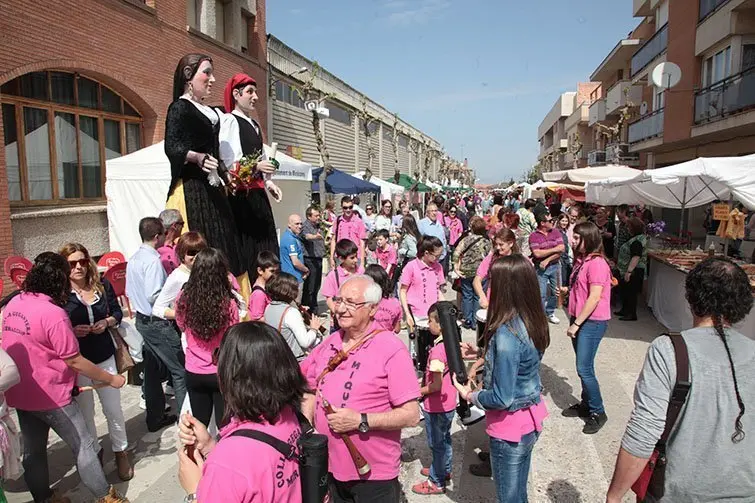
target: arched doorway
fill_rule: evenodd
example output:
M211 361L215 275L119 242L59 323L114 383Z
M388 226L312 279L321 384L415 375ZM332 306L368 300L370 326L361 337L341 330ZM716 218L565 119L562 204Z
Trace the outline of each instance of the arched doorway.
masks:
M62 205L92 201L104 200L105 161L140 149L143 143L142 116L128 101L107 86L93 79L77 73L53 70L28 73L1 85L5 158L10 203L14 206L45 205Z

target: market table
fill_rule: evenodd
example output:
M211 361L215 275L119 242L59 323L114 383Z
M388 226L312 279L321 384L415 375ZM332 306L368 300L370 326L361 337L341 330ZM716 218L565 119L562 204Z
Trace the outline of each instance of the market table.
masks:
M674 255L685 257L685 266L673 263L674 258L664 254L651 252L648 254L650 261L650 271L648 281L648 304L657 320L670 331L677 332L691 328L693 324L693 318L685 298L685 286L686 276L691 268L690 264L695 260L700 261L705 255L691 252ZM743 321L734 327L744 335L755 340L755 309L753 309Z

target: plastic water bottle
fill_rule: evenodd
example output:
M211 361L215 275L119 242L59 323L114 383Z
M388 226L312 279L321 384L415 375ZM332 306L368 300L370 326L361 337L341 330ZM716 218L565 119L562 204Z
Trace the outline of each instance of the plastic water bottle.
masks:
M715 244L712 240L708 249L708 256L711 257L715 256Z

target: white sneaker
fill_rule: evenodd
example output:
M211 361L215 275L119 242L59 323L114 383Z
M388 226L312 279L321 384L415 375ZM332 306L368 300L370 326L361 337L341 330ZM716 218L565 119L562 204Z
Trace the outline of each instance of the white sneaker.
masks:
M466 426L470 426L477 423L485 417L485 410L481 409L475 405L470 403L469 412L470 410L470 415L464 418L460 419L462 423Z
M141 398L139 404L139 408L143 410L146 410L147 408L146 404L146 400L143 398Z
M548 321L553 324L559 324L560 322L559 318L554 314L549 315L548 317Z

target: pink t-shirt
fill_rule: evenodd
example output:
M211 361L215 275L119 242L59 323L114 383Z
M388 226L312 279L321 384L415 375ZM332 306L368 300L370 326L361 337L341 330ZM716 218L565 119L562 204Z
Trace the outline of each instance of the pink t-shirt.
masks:
M185 353L185 367L187 371L196 374L217 374L217 366L212 363L212 357L214 352L219 346L227 328L239 322L239 312L238 305L233 298L229 304L229 325L218 331L210 340L200 339L195 335L193 330L185 326L185 314L179 307L180 292L176 299L176 323L186 336L187 341L187 345Z
M271 301L264 288L253 288L252 292L249 299L248 304L249 311L248 315L251 321L258 321L263 318L265 309L269 305Z
M455 246L459 238L463 232L463 223L458 217L454 218L446 217L445 220L445 224L449 229L449 245Z
M429 265L417 258L407 264L402 273L400 282L402 286L407 286L407 302L410 307L414 316L423 318L426 317L430 306L439 300L438 289L444 284L445 280L441 264L437 261Z
M336 244L340 239L348 239L355 243L359 250L359 255L361 258L364 248L364 241L366 238L366 230L364 222L356 214L352 214L352 217L348 220L342 216L338 218L334 226L335 240ZM337 226L337 232L336 234L335 226Z
M375 251L375 255L377 259L379 265L389 272L390 267L395 266L397 262L397 254L396 250L393 245L388 244L385 250L378 247Z
M79 352L79 346L66 311L53 303L51 298L43 294L22 293L10 300L3 312L2 329L2 347L15 362L21 381L4 393L8 406L27 411L41 411L57 409L67 405L72 401L72 392L75 382L76 374L63 360L76 356Z
M287 408L282 412L278 421L273 425L266 422L256 423L248 421L242 422L234 419L221 430L221 439L205 461L202 474L197 491L197 500L203 502L264 503L275 503L279 502L298 503L302 502L298 461L285 459L276 449L262 442L245 437L228 435L240 429L260 431L295 446L300 434L300 427L297 418L291 409Z
M401 449L401 431L370 430L366 435L354 430L348 435L371 466L371 472L360 478L344 441L329 428L322 402L323 396L335 408L347 408L363 413L387 412L419 397L420 393L412 360L405 344L393 332L382 330L374 322L368 332L378 331L374 336L355 351L332 372L328 373L319 384L316 400L314 428L319 432L328 435L329 461L329 470L338 481L366 480L391 480L399 476ZM311 388L315 388L317 378L326 367L330 358L342 349L343 332L339 330L319 344L301 364Z
M384 330L394 331L394 328L402 316L402 310L400 302L397 298L393 297L389 298L383 298L378 305L377 311L374 318L375 323L379 324Z
M540 396L540 403L512 412L505 410L486 410L486 432L490 437L511 442L520 442L523 436L533 431L542 431L544 419L548 416L548 412L545 403L544 397Z
M483 281L488 278L490 266L491 266L495 252L493 251L488 254L483 260L478 267L476 274L476 276L480 277ZM497 254L495 258L498 258Z
M180 264L176 251L175 245L166 244L156 250L159 252L161 262L168 276L171 272L177 268Z
M423 406L425 411L432 413L443 413L453 411L456 407L458 393L453 384L451 378L451 374L448 370L448 361L444 345L442 338L429 351L425 376L425 381L428 385L432 378L432 373L440 371L442 374L442 382L440 391L426 395Z
M586 303L591 285L599 285L603 286L599 303L595 309L589 317L590 320L601 321L606 321L611 319L610 299L611 295L611 270L606 260L601 257L591 257L584 261L580 259L575 263L572 274L569 299L568 314L573 317L578 316Z
M350 273L339 265L336 269L329 272L324 281L321 290L322 295L327 298L337 296L340 287L352 274L363 274L364 272L363 267L358 267L355 273ZM336 274L338 275L336 279Z

